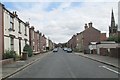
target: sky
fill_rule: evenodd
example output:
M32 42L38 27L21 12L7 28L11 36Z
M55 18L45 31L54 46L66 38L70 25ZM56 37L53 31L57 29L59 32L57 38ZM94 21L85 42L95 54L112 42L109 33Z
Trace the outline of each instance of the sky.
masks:
M111 12L113 8L116 24L118 24L118 2L119 0L98 0L91 0L93 1L87 0L68 0L65 1L61 0L56 1L54 0L43 0L45 1L37 0L30 0L24 1L26 0L20 0L20 2L13 0L3 0L2 2L8 10L12 11L10 12L16 11L18 15L18 17L24 21L24 22L28 21L30 22L30 26L34 26L35 28L35 30L39 30L41 33L45 34L47 38L51 39L53 42L58 43L60 42L61 43L67 42L74 34L79 33L84 30L84 26L86 22L87 24L92 21L94 27L102 32L108 33L107 34L108 37L109 26L111 21Z

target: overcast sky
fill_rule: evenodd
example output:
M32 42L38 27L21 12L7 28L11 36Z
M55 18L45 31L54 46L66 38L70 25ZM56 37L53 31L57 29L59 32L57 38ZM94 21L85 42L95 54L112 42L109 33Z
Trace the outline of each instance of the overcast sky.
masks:
M80 0L68 1L70 2L66 1L67 2L62 1L56 2L52 0L53 1L49 1L45 0L44 2L40 0L31 1L23 2L26 0L21 0L21 2L16 2L18 1L13 0L13 2L7 2L7 0L2 0L5 2L2 2L8 10L13 11L17 11L19 18L26 22L27 21L31 22L30 23L30 26L34 26L35 28L35 30L39 30L40 32L44 34L52 40L52 41L57 43L62 42L67 42L72 36L73 35L80 32L84 30L84 27L85 23L93 22L93 25L94 27L102 32L107 32L108 34L109 27L111 20L111 12L113 8L116 23L118 23L118 1L120 0L113 0L107 1L109 0L104 1L98 0L91 0L94 2L92 2L88 0L81 1L83 0L78 1Z

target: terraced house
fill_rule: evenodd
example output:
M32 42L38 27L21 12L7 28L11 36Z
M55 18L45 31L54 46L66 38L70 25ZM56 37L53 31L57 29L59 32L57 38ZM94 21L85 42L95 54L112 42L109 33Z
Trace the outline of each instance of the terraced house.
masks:
M12 50L17 51L15 52L19 55L21 55L22 51L23 53L23 46L24 48L25 44L29 44L29 23L27 22L22 21L18 16L16 12L11 13L11 12L4 7L4 5L0 4L0 19L1 17L0 22L0 31L1 29L0 33L1 31L0 38L1 38L0 45L0 50L2 54L7 50Z

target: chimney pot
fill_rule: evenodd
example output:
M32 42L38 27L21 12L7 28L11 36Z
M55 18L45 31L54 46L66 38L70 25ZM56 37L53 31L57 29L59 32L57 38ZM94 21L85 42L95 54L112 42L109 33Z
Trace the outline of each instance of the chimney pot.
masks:
M88 24L90 28L91 26L92 28L92 22L91 22Z
M86 23L84 27L86 30L88 27Z

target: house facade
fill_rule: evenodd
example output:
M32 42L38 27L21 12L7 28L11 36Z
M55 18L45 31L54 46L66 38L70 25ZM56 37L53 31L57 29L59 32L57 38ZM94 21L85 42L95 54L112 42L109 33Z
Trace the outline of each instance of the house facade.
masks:
M5 7L0 5L0 13L1 13L0 15L2 19L0 19L1 20L0 23L1 26L0 27L2 31L0 31L2 36L1 35L1 40L0 42L2 42L2 44L0 44L2 47L2 48L1 52L4 53L5 53L6 50L12 50L17 51L15 52L19 55L21 55L22 51L23 53L23 49L25 45L25 44L29 44L29 23L27 22L23 22L18 16L16 12L11 13L11 12L6 9Z
M38 30L36 31L34 30L34 26L31 26L30 30L29 31L29 35L30 45L32 49L34 54L40 53L41 51L41 46L42 44L41 43L42 39L41 34Z
M41 52L45 52L46 50L46 39L47 39L44 34L43 34L41 38L41 42L40 49L41 47Z
M39 31L36 31L34 36L35 36L34 40L35 38L35 52L40 53L40 39L39 35L40 37Z
M31 47L34 53L35 49L35 38L34 34L35 36L34 26L31 26L29 30L29 42Z
M88 26L86 23L84 27L85 29L85 30L79 33L77 33L76 38L76 50L80 52L86 51L89 50L89 46L88 48L90 42L99 42L100 40L100 35L101 35L100 31L94 28L92 24L92 22L90 22L89 24L88 22Z
M80 52L83 51L83 36L82 31L81 33L77 33L76 38L76 51Z
M71 50L75 50L76 46L76 35L73 35L71 39L68 41L67 46L67 47L73 49Z

